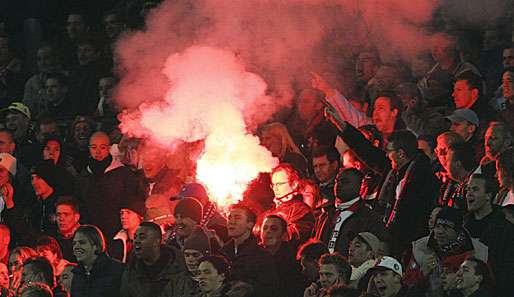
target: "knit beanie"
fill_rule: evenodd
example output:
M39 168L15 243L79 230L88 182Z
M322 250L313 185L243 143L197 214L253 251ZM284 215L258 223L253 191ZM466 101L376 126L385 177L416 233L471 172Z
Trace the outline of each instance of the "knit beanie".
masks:
M187 217L198 223L201 221L203 213L203 209L201 204L197 199L188 197L179 201L176 206L174 212L175 217L179 214L183 217Z
M441 224L446 225L459 232L462 228L463 222L463 215L461 211L460 210L448 207L444 207L438 214L437 217L436 224Z
M211 250L210 242L207 235L206 234L201 228L197 227L193 232L184 242L183 250L185 250L189 249L198 251L205 255L209 254Z
M122 201L120 204L120 210L123 209L127 209L132 211L138 214L139 216L144 217L146 212L145 200L143 199L134 197L134 198Z

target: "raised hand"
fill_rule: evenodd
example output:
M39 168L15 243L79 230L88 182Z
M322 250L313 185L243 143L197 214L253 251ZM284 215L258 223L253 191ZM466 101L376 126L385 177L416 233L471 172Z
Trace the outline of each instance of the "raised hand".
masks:
M333 97L335 94L335 89L322 77L318 74L314 72L311 72L312 79L311 80L311 85L314 89L318 89L324 93L326 97Z
M324 110L324 114L325 118L333 124L339 131L343 131L346 127L346 123L341 117L334 107L330 103L326 102L326 106Z

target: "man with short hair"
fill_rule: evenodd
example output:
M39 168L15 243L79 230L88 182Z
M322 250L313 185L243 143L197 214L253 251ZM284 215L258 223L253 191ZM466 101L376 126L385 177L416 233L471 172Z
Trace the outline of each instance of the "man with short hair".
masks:
M348 168L342 170L337 176L334 188L335 200L335 204L319 215L316 222L315 229L314 238L322 241L327 245L330 252L337 252L344 256L348 254L348 245L356 234L367 231L376 234L380 234L384 240L389 240L388 235L384 224L380 216L367 207L366 203L360 195L360 190L363 177L362 173L354 168Z
M499 154L508 149L512 147L514 141L511 133L505 123L496 121L490 123L485 133L485 141L484 145L485 149L485 154L480 162L480 166L482 170L487 172L492 173L496 171L495 164L496 159Z
M498 220L503 219L501 213L494 209L492 205L492 199L494 198L498 191L497 183L492 176L487 176L483 174L475 174L471 175L467 183L466 192L466 200L468 213L465 215L464 226L469 232L472 237L481 239L485 232L493 226L496 225Z
M487 263L477 258L471 257L461 264L456 277L456 289L461 293L463 297L480 296L491 296L490 294L492 279ZM500 292L501 295L507 296L508 292Z
M279 287L279 292L278 296L301 296L305 286L305 281L301 273L300 267L299 263L295 260L294 250L288 239L287 226L287 222L281 217L277 215L268 215L264 220L261 228L260 237L261 245L271 254L276 265L278 276L280 280Z
M220 252L231 261L232 265L231 272L233 280L246 282L252 285L254 288L256 296L274 296L277 289L279 280L277 274L276 267L270 254L257 244L257 238L253 235L252 231L256 222L256 215L247 207L241 204L236 204L229 207L228 224L228 234L231 239L224 245Z
M117 233L121 226L118 218L120 209L124 201L136 199L144 200L143 188L141 179L136 174L126 167L118 160L113 158L110 152L111 145L109 137L105 132L96 132L90 137L89 149L91 158L89 159L88 166L79 174L79 180L81 199L84 203L85 209L82 213L84 221L90 222L98 226L104 233L106 237L111 238Z
M325 254L320 258L319 263L319 278L321 287L319 287L317 283L313 283L305 289L304 293L304 297L319 296L324 296L325 292L331 287L335 285L349 285L351 273L351 268L350 264L346 261L344 257L337 253L333 253L329 254Z
M326 108L326 115L339 130L339 134L342 139L362 162L369 168L383 177L374 211L383 215L383 219L391 236L391 254L400 256L413 240L426 234L428 218L433 205L433 198L439 187L439 182L432 171L432 167L429 159L418 147L416 136L411 132L404 130L395 131L389 138L385 152L375 147L363 136L361 132L342 120L334 107Z
M130 260L122 277L121 286L121 297L127 297L132 296L147 297L164 295L169 296L184 296L190 293L190 288L186 286L188 276L184 258L180 250L170 247L165 247L161 245L162 239L162 232L160 226L154 223L148 222L143 222L139 226L136 232L134 240L134 253L135 257Z
M76 262L76 259L73 253L73 237L75 232L80 226L79 222L80 216L79 203L70 197L60 197L55 204L56 213L57 232L50 235L56 239L61 247L63 258L71 262Z
M68 80L64 74L57 73L48 75L45 81L46 95L46 100L40 104L40 108L37 113L47 113L59 119L67 120L70 117L74 115L73 104L72 99L69 95L69 85Z
M313 151L312 156L312 163L315 175L319 183L320 193L323 198L328 199L331 203L335 199L333 190L335 182L335 178L340 167L340 154L335 147L322 146Z

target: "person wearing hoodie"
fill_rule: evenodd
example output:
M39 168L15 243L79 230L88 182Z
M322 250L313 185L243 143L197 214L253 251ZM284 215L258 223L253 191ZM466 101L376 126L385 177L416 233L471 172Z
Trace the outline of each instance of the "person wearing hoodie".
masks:
M90 158L86 167L80 174L79 179L79 187L80 191L79 196L83 207L82 217L86 223L91 223L96 225L110 238L116 234L121 227L119 219L119 211L124 201L128 201L136 199L144 199L144 194L142 182L137 175L119 161L113 158L110 152L111 143L107 134L103 132L96 132L91 137L89 143Z

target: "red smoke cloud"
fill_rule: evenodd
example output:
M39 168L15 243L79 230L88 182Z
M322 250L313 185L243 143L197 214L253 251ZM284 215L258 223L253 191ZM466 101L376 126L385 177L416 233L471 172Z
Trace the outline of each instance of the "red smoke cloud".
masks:
M353 68L353 56L369 43L378 44L383 56L407 58L424 49L428 42L420 26L429 19L435 4L434 0L405 1L399 0L368 1L364 0L285 0L281 1L263 0L234 1L230 0L167 0L148 15L145 31L128 34L117 43L117 60L122 78L115 95L119 104L128 109L121 117L123 133L149 138L172 149L177 143L205 139L205 150L198 162L197 176L216 197L238 199L248 181L255 177L259 171L269 171L276 163L269 153L258 145L258 139L250 134L259 125L270 119L275 112L292 104L295 91L306 86L308 73L315 71L334 78L334 84L351 82L352 76L347 70Z

